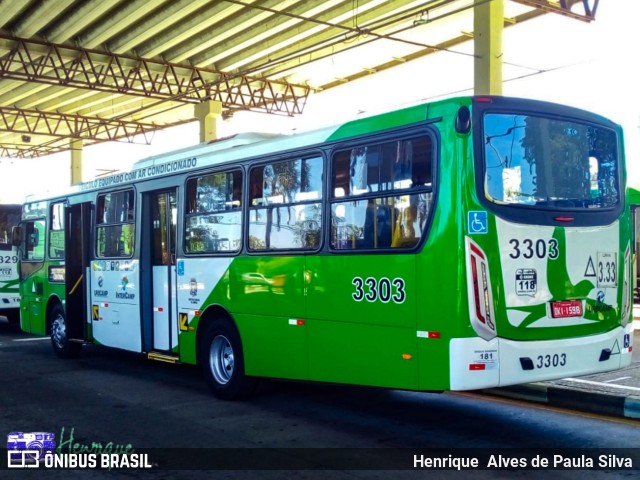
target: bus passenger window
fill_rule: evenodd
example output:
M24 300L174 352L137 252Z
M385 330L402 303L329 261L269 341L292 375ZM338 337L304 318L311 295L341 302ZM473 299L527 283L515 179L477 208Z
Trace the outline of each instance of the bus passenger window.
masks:
M249 250L317 249L320 245L322 218L323 166L322 156L306 158L296 158L253 167L250 172Z
M96 222L97 226L96 237L96 253L98 257L110 258L129 257L133 255L135 236L134 209L134 193L132 189L127 191L113 192L99 195L97 201L97 209Z
M417 246L423 234L432 201L433 142L427 135L413 138L357 147L336 152L332 160L331 248L336 250L371 249L409 249Z
M64 258L65 239L64 238L64 203L53 203L50 208L50 218L49 241L49 258Z
M355 195L367 192L368 190L368 172L367 151L367 147L359 147L351 150L350 155L350 186L349 190L350 194Z
M221 172L188 179L187 184L187 210L185 218L185 237L184 241L185 251L192 254L227 252L236 252L241 248L242 240L242 173L239 169L228 172Z

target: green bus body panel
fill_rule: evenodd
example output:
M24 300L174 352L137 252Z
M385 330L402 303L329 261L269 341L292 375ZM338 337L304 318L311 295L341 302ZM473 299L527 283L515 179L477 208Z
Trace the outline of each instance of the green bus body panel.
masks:
M44 335L48 334L47 325L47 314L49 306L49 302L61 302L65 297L65 285L61 283L50 283L48 277L49 266L59 266L62 262L57 261L33 262L32 265L41 265L22 282L20 286L21 306L21 329L26 332L39 335Z
M236 313L271 316L287 316L291 318L304 318L305 312L305 306L303 301L304 289L303 279L305 260L305 256L274 256L252 257L238 257L232 262L230 287L231 303L231 310Z
M374 116L354 121L348 122L338 128L326 141L331 141L342 140L361 135L375 133L375 132L417 123L426 121L427 108L423 105L421 106L411 107L394 112Z
M298 325L289 323L290 316L254 315L238 313L233 315L241 335L245 360L245 371L247 375L266 376L277 378L304 380L309 379L308 358L308 324Z
M628 206L640 206L640 191L638 188L628 187L626 191L626 195L627 201Z
M45 263L42 262L37 265L37 269L21 283L20 287L21 303L21 329L26 332L41 335L46 335L46 304L43 300L45 287L47 278L43 272L46 272Z
M321 321L311 320L309 324L310 343L309 348L310 360L309 371L312 379L321 381L409 389L417 389L417 372L416 337L414 329L343 322ZM411 356L407 359L403 359L402 354Z
M305 328L289 324L290 319L303 319L305 314L303 277L305 257L281 256L261 256L257 257L238 257L232 262L230 276L231 313L237 324L242 338L245 357L246 373L252 375L271 375L282 378L306 379L308 375L307 360L307 341Z
M377 256L377 261L373 262L368 255L315 256L307 258L307 302L308 318L337 321L344 323L362 324L409 328L415 330L416 326L416 297L421 293L416 289L415 266L416 257L412 255L397 255L390 254ZM380 279L389 279L391 291L377 292L373 301L366 297L374 298L373 293L367 284L367 279L373 279L377 289L381 290ZM356 300L357 293L356 278L363 279L364 298Z
M368 255L312 256L307 257L307 300L309 324L309 353L311 378L332 382L341 382L403 388L416 388L417 381L416 374L417 369L416 306L415 255L379 255L374 263ZM358 295L357 284L362 280L363 298L355 300ZM377 289L374 301L366 298L373 298L373 288ZM403 355L411 356L410 360L403 359Z

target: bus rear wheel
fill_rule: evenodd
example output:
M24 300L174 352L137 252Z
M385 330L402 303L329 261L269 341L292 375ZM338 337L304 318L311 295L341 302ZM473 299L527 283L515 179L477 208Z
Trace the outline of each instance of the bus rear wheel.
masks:
M56 305L52 310L50 318L51 318L51 341L53 349L57 356L64 359L75 358L79 355L83 344L68 341L64 311L61 305Z
M257 385L257 379L245 376L244 371L244 359L239 334L233 325L228 320L219 320L210 325L205 335L202 362L203 371L208 384L216 397L227 400L235 399L247 396L255 392Z

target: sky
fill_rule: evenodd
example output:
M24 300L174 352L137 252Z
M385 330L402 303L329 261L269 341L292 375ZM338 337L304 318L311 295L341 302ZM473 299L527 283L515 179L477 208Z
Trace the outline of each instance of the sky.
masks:
M631 55L640 44L640 29L636 21L640 16L640 0L600 0L595 21L588 24L552 13L505 29L503 39L503 95L531 98L562 103L592 111L610 118L624 127L629 186L640 186L640 93L635 56ZM472 52L473 41L456 49L460 54L445 52L434 54L309 97L302 115L291 117L242 112L218 125L220 137L248 131L264 131L272 133L293 133L432 100L473 93L473 60L463 52ZM0 203L21 202L30 195L41 195L50 190L58 191L70 183L70 152L63 152L36 159L20 159L0 158ZM89 180L106 169L128 170L133 162L154 155L197 144L199 140L199 125L196 122L156 132L150 145L112 142L85 147L83 154L84 167L83 181Z

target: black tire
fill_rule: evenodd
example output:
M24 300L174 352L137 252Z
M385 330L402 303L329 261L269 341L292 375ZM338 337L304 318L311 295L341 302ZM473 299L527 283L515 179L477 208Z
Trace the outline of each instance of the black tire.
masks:
M75 358L79 356L82 347L82 343L70 342L67 336L66 329L66 323L64 311L61 305L56 305L52 310L50 315L51 335L51 341L54 352L59 357L65 359Z
M227 400L242 398L255 393L258 383L256 378L244 376L244 360L240 338L235 326L227 320L217 320L210 325L205 333L202 352L201 363L206 380L216 397Z

